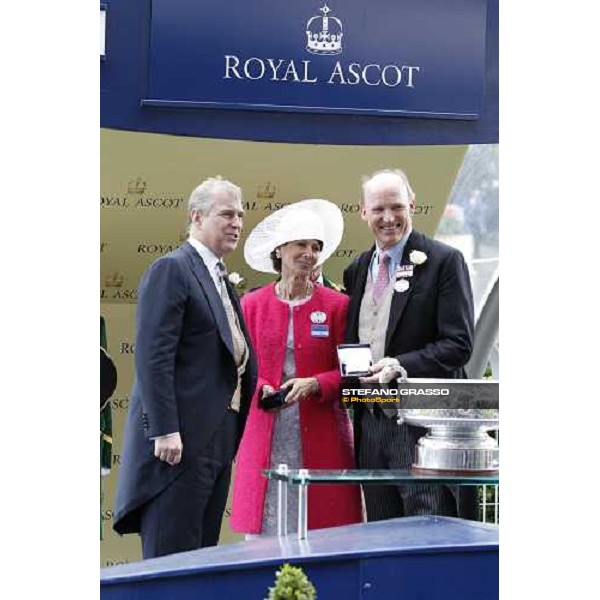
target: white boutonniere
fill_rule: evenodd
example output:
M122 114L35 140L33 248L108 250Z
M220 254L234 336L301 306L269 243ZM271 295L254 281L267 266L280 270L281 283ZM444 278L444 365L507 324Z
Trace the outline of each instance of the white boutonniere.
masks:
M243 279L237 272L233 272L228 275L229 282L236 288L241 287L244 281L244 277Z
M421 251L414 250L410 252L409 257L410 262L416 266L421 265L426 262L427 258L427 254Z

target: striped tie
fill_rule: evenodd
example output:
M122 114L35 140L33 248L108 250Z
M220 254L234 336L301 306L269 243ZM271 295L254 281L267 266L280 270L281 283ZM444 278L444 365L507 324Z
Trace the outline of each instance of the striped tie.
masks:
M372 292L374 303L379 304L389 283L389 263L391 259L390 255L386 252L381 252L379 256L379 268L376 280L373 287Z
M228 321L231 329L236 363L240 365L245 349L245 340L239 324L238 319L230 299L225 281L227 277L227 271L225 265L221 262L217 262L217 270L219 274L220 288L221 296Z
M238 369L238 383L233 397L230 406L235 412L239 411L241 387L241 377L244 372L249 355L246 341L237 316L230 299L226 284L227 272L225 265L219 261L216 266L219 277L221 296L232 336L235 363Z

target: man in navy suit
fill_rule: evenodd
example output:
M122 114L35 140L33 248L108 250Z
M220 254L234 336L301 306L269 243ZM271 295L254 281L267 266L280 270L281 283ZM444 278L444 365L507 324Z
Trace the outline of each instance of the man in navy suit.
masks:
M425 236L412 228L415 195L405 174L399 170L379 171L363 182L361 214L375 236L375 245L356 259L344 272L344 286L351 299L349 306L346 339L348 343L367 343L371 345L374 360L373 375L362 380L367 383L390 382L405 368L409 378L465 378L464 367L471 355L474 331L472 294L468 270L462 255L459 251ZM406 469L411 467L416 441L427 431L405 424L397 425L397 408L381 404L366 408L359 404L355 409L355 445L359 467L367 469ZM445 486L407 485L382 487L363 486L368 520L425 514L457 516L457 490ZM473 495L468 500L469 507L460 516L474 517Z
M231 465L242 435L257 377L256 362L237 297L228 280L222 258L236 248L240 238L243 214L241 189L218 176L206 180L193 191L189 200L190 235L188 241L176 250L156 260L143 275L139 288L137 314L137 333L135 355L136 378L132 391L118 483L113 527L119 534L140 532L144 559L217 544L230 481Z

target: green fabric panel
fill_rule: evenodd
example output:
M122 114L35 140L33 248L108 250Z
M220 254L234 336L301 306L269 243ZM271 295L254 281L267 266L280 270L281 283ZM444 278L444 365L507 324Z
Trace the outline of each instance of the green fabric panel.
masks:
M112 444L101 437L103 433L112 439L112 414L110 402L107 402L105 406L100 412L100 468L110 469L112 457ZM100 539L103 540L103 520L102 516L104 501L104 485L103 478L101 475L100 480ZM100 346L107 351L107 342L106 327L104 318L100 315Z
M100 413L100 432L112 438L112 413L109 401ZM101 438L100 443L100 466L110 470L111 467L112 444L106 440Z
M106 329L104 317L100 316L100 346L106 350L107 350L107 346Z

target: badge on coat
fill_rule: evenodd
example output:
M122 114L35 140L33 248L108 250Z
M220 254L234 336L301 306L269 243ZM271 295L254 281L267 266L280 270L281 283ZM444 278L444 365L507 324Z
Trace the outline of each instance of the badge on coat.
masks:
M321 324L311 324L311 337L329 337L329 326Z
M310 319L312 323L317 324L321 324L326 322L327 318L327 314L321 311L315 311L310 314Z
M400 279L395 282L394 288L396 292L404 292L408 290L410 286L409 282L405 279Z
M396 270L396 278L412 277L413 276L414 266L411 264L407 265L398 265L397 269Z

